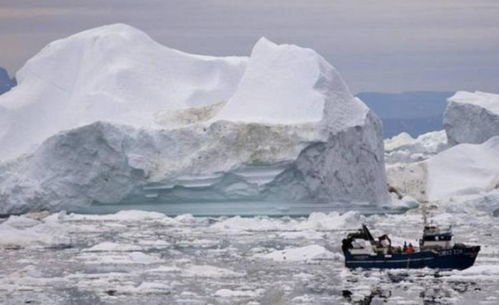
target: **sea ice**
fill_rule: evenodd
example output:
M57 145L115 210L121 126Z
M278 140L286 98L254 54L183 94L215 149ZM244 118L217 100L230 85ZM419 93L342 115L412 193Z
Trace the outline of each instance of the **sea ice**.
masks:
M335 304L376 301L388 304L439 302L443 304L470 304L477 300L491 305L499 298L498 285L499 240L495 231L497 218L475 211L443 213L441 208L430 219L441 224L452 224L456 242L477 243L483 247L474 266L464 271L406 270L349 270L344 267L341 251L341 240L363 222L369 226L374 236L389 234L394 244L401 245L403 241L412 242L421 237L422 221L418 210L411 210L403 214L383 215L324 214L298 218L281 217L271 218L265 217L235 218L217 217L203 218L186 215L175 220L159 213L129 212L102 216L57 213L33 222L24 216L11 218L0 224L0 238L4 238L14 226L23 236L31 236L35 228L43 234L48 233L40 228L49 226L68 241L64 248L32 239L17 248L0 243L0 304L20 304L29 302L58 305L69 304L159 304L168 303L205 304L210 303L233 304ZM148 248L123 250L122 245L139 245L138 239L166 241L161 250ZM321 239L296 238L288 233L322 235ZM98 252L87 251L98 244ZM325 225L327 219L338 225ZM351 224L351 228L344 229L345 223Z

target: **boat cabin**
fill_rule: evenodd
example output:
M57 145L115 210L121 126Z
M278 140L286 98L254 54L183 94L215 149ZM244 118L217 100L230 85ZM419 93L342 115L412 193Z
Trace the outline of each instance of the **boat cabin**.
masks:
M424 226L423 236L420 242L420 249L429 249L433 248L448 249L453 247L452 234L451 226L446 227L428 226Z

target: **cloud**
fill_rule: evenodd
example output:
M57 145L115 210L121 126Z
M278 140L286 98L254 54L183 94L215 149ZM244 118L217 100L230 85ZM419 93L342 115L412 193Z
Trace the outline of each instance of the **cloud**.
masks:
M452 90L463 89L499 90L499 2L491 0L448 0L434 1L430 0L410 1L388 0L368 1L330 0L299 1L295 0L213 0L209 1L175 0L162 1L158 0L114 0L108 1L86 0L75 5L73 1L61 0L20 0L0 8L0 66L6 66L11 71L16 70L43 46L51 41L91 27L118 22L127 23L145 31L160 43L189 52L218 55L248 55L253 44L259 37L264 36L281 43L294 43L315 49L339 69L353 91L367 90L395 91L421 89Z
M52 8L0 8L0 19L5 22L6 21L12 22L17 19L33 18L40 17L55 17L61 15L67 14L71 12L71 10L66 8L56 8L58 9Z

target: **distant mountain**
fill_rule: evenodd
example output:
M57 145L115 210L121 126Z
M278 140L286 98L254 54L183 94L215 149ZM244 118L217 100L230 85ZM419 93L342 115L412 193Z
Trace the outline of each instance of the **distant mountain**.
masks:
M363 92L356 95L365 103L383 120L384 126L384 134L385 138L393 136L405 131L415 137L426 132L443 129L442 121L443 117L443 113L446 107L448 97L452 96L455 92L421 91L415 91L411 92L393 93L371 92Z
M0 67L0 94L4 94L3 93L8 91L17 84L16 80L13 78L11 79L8 74L7 70L4 70L6 69Z

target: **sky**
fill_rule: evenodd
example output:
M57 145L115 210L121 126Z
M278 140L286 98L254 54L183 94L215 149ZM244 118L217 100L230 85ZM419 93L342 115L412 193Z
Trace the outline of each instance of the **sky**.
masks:
M340 0L310 0L306 1L284 0L140 0L83 0L0 0L0 67L7 68L12 75L44 46L52 41L92 27L120 22L139 28L164 45L189 52L210 55L249 55L255 42L263 36L278 43L290 43L315 49L339 70L352 92L370 91L393 92L420 90L452 91L459 90L478 90L499 93L499 0L420 0L416 1L394 0Z

